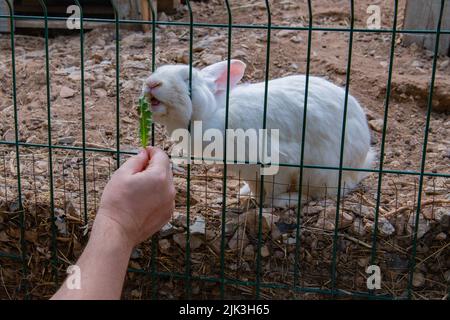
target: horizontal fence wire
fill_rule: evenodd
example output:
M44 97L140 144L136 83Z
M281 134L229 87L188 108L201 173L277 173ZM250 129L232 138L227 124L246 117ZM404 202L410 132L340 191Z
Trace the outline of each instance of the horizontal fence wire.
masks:
M257 29L266 30L267 26L263 24L233 24L230 26L234 29ZM418 29L403 29L396 32L400 34L436 34L437 30L430 30L426 29L422 30ZM352 31L348 28L311 26L311 31L348 32ZM118 19L117 23L125 25L127 24L134 25L153 25L152 21L141 20L137 19L136 20ZM158 20L153 23L157 26L175 26L188 27L192 24L186 22L166 21L158 21ZM272 25L271 29L278 30L309 31L309 27L295 26ZM359 33L392 33L393 29L384 29L382 28L374 30L372 29L354 28L352 32ZM228 24L193 22L192 27L224 28L229 28ZM82 21L89 22L106 23L104 24L116 23L116 20L115 19L99 18L86 18ZM14 18L18 20L45 20L44 16L13 15ZM48 21L66 21L68 17L48 17ZM446 34L450 34L450 30L444 29L438 33L446 35ZM9 19L10 15L0 15L0 19L5 18Z
M189 22L171 21L159 21L152 1L147 1L152 16L150 21L122 19L114 1L110 1L114 15L113 19L84 17L81 4L75 0L76 5L80 8L80 25L81 125L82 138L81 145L75 146L53 144L49 38L49 21L66 21L67 17L49 16L46 1L38 0L43 12L43 16L15 14L9 0L0 0L8 3L9 15L0 15L0 19L8 19L10 23L11 68L14 123L14 141L0 141L0 146L14 149L15 174L12 178L16 183L17 197L12 201L17 203L18 223L20 230L19 253L0 252L0 258L10 259L21 263L22 278L20 290L28 296L30 267L26 264L30 257L26 242L27 230L23 195L30 191L29 184L24 188L23 165L28 156L20 150L46 150L48 162L48 190L44 188L40 192L48 192L50 230L50 267L56 289L62 272L61 263L65 261L58 246L58 194L63 194L66 202L66 186L56 187L58 169L62 167L64 180L66 164L58 159L60 152L81 152L81 161L77 167L79 185L77 192L80 203L81 229L89 227L91 205L89 198L94 199L96 209L97 194L96 173L108 179L112 171L119 167L126 157L135 154L135 150L121 149L120 64L121 52L120 25L148 25L151 29L151 71L156 71L156 33L159 26L183 27L187 29L188 38L189 94L191 98L194 63L194 37L196 28L223 28L227 30L227 76L225 114L225 129L229 129L230 76L233 29L263 30L267 37L264 67L264 93L262 130L267 128L268 97L271 61L271 38L275 30L307 31L305 98L302 117L302 137L299 163L270 163L282 167L299 168L297 204L302 204L303 188L310 188L303 183L304 169L320 169L338 171L338 186L325 191L336 190L334 230L327 234L330 238L331 258L327 285L313 287L304 285L300 268L303 262L301 256L303 236L308 226L304 218L309 208L299 205L294 212L296 219L292 279L287 283L265 282L261 251L264 244L263 231L264 209L262 204L265 197L264 184L271 179L262 176L254 181L259 185L259 204L255 209L257 213L256 261L253 280L232 279L227 269L228 258L226 254L226 230L229 196L228 188L233 181L228 174L228 164L255 164L263 167L268 165L257 161L228 161L226 146L221 159L171 156L172 160L187 160L186 173L182 177L185 181L185 224L189 226L193 218L191 201L198 196L192 181L209 177L198 176L191 170L197 160L207 160L223 164L223 174L220 178L221 190L208 192L221 198L220 209L220 245L217 276L200 276L192 265L191 242L194 238L187 226L183 270L164 271L159 268L158 236L151 238L148 267L140 269L130 267L128 272L143 275L151 280L151 298L158 298L159 281L166 279L182 280L184 287L184 297L193 298L193 283L197 281L219 284L219 298L227 298L227 287L247 286L252 288L251 295L257 299L265 297L262 289L290 290L296 293L307 293L331 296L382 299L400 298L395 295L378 294L372 290L365 292L342 290L337 281L341 233L338 227L345 206L343 192L347 188L342 182L344 171L376 173L376 180L373 227L369 247L371 265L376 264L379 259L379 219L382 209L383 178L387 175L418 177L418 185L414 184L414 219L410 257L408 262L406 298L412 298L413 276L417 266L417 256L419 221L423 200L425 178L450 178L450 173L426 171L426 157L435 83L440 36L450 34L450 30L441 29L446 0L440 0L439 20L435 30L410 30L398 29L398 0L394 1L392 28L370 29L355 28L354 0L349 0L350 12L350 23L349 28L314 26L312 0L307 0L308 12L308 26L285 26L272 23L271 2L264 0L267 24L234 24L229 0L224 0L228 23L206 23L194 21L194 12L190 2L186 0ZM405 170L388 170L384 168L386 138L392 85L396 40L400 34L411 34L434 35L436 39L429 88L421 158L419 171ZM344 154L348 104L350 88L354 33L389 34L390 38L389 58L378 169L344 167ZM343 116L341 125L339 166L305 164L305 145L307 121L309 84L311 68L312 40L314 32L342 32L348 34L348 45L345 86L345 98ZM85 53L85 23L114 24L115 45L115 149L93 147L88 140L86 132ZM19 115L18 111L14 25L16 20L44 21L45 74L46 78L47 143L33 143L20 141ZM96 166L95 156L91 159L90 154L113 156L114 165L108 159L108 169ZM155 127L152 123L151 145L155 145ZM8 203L6 177L5 173L5 196ZM33 153L32 167L34 176L35 161ZM3 169L7 166L3 153Z

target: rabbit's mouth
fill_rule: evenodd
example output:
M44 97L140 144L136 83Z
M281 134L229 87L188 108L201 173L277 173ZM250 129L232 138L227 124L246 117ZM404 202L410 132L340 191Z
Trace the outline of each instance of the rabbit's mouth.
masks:
M157 113L161 113L165 112L165 108L163 104L156 98L152 95L151 95L150 99L150 103L152 112Z

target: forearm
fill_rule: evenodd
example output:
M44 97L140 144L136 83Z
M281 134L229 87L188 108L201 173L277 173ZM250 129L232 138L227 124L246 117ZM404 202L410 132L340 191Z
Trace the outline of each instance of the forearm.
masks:
M79 267L81 279L80 285L80 289L69 289L66 282L51 299L120 299L122 288L132 248L128 242L119 226L115 222L102 216L102 221L95 221L90 239L84 251L76 265Z

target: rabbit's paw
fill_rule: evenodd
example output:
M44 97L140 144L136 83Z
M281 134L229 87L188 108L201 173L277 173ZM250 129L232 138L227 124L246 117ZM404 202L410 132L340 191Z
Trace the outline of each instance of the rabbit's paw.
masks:
M239 192L239 196L242 197L250 197L251 195L251 190L248 184L246 182L243 187L242 186Z

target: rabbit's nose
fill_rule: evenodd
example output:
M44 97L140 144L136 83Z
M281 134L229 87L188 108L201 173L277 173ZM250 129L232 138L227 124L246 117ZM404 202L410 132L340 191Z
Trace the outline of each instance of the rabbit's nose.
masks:
M147 85L150 90L153 89L154 89L162 85L162 82L158 81L149 81L147 84Z

